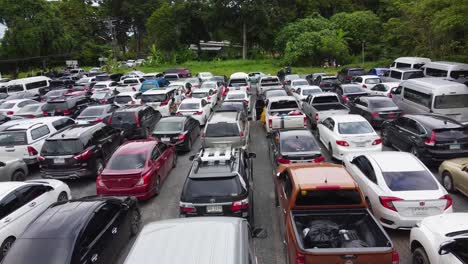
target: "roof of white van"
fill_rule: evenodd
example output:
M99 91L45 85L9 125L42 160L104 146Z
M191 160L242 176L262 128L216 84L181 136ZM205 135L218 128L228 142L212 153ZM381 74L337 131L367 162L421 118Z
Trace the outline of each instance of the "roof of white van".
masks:
M9 81L9 84L13 84L29 82L39 81L48 80L52 80L48 77L44 76L34 76L36 77L32 77L17 79Z
M239 79L248 78L248 74L244 72L235 72L237 73L233 73L230 77L230 79Z
M400 57L396 59L395 62L412 63L417 62L415 63L419 63L421 62L426 63L431 62L431 59L423 57Z
M413 84L427 90L436 90L442 93L444 92L457 93L465 94L468 93L468 88L466 85L459 83L442 79L440 78L415 78L417 79L413 79L407 80L401 83L402 86L405 86L405 84Z
M464 70L468 70L468 64L456 62L444 61L436 61L432 62L426 63L424 67L430 67L432 66L444 68L449 68L453 70L460 70L458 69Z

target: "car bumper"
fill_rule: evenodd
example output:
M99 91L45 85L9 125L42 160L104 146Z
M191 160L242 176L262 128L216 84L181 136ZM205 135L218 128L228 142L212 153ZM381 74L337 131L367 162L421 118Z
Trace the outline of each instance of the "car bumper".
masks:
M423 160L427 160L439 162L447 160L456 158L467 157L468 155L468 150L459 150L453 151L455 150L447 151L438 151L434 150L426 149L427 150L421 153L421 157Z
M23 161L28 165L33 165L38 163L37 157L32 157L30 158L23 158Z
M45 179L57 179L61 180L74 179L84 178L91 177L96 177L95 173L87 169L83 168L81 169L75 169L59 170L45 169L41 169L40 174L41 172L41 177Z
M408 230L414 227L418 223L428 216L402 216L397 212L392 211L387 209L381 209L381 211L377 213L376 217L383 226L392 229L397 229ZM442 214L451 213L453 212L453 206L443 212Z
M110 189L106 187L98 186L97 187L97 195L108 196L129 196L134 197L141 201L150 199L153 195L148 186L149 185L144 185L132 188L120 189Z
M337 146L336 151L333 152L334 158L339 159L337 160L342 160L344 156L355 153L363 153L374 152L378 152L382 151L382 144L380 144L375 146L369 147L358 148L354 147L347 147Z

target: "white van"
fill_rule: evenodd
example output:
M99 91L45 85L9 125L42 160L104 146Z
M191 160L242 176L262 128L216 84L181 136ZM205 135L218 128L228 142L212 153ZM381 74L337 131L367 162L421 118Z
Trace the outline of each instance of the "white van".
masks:
M391 64L390 68L410 68L419 69L424 65L427 63L431 62L431 59L422 57L399 57Z
M150 106L155 110L160 112L162 116L170 116L169 108L170 102L172 98L175 98L176 91L176 87L168 87L164 89L152 89L147 91L142 94L141 99L141 104L146 104Z
M438 78L420 78L418 79L413 79L402 82L398 88L391 91L392 99L405 114L424 113L434 113L444 115L465 124L468 123L468 88L466 85Z
M454 79L463 78L468 78L468 64L460 63L456 62L440 61L432 62L425 64L422 68L426 77L442 77Z
M7 88L7 92L9 95L21 92L26 92L26 91L36 95L36 94L40 94L40 90L42 89L49 88L51 79L47 77L43 76L38 76L36 77L32 77L13 80L8 83Z

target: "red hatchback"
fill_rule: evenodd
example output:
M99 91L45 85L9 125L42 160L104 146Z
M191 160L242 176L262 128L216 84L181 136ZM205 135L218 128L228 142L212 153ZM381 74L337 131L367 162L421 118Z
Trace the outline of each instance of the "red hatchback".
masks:
M122 196L133 196L140 200L146 200L159 193L162 184L176 164L176 148L171 145L167 145L155 140L139 140L135 141L129 141L118 148L114 153L101 174L96 180L97 195Z

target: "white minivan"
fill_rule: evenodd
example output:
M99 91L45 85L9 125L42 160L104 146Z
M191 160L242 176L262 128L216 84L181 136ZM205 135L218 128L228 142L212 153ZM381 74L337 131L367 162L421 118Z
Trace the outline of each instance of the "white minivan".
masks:
M426 64L432 61L430 60L432 59L421 57L399 57L391 64L390 68L410 68L419 69Z
M424 65L421 69L423 70L426 77L442 77L454 79L463 78L468 78L468 64L455 62L441 61L431 62Z
M41 93L40 90L42 89L49 88L51 79L47 77L43 76L36 76L38 77L33 77L18 79L10 81L7 85L7 92L9 95L21 92L29 92L35 95Z
M424 113L433 113L447 116L460 122L466 124L468 123L468 88L466 85L438 78L420 78L416 79L412 79L402 82L397 88L392 90L392 99L405 114Z

